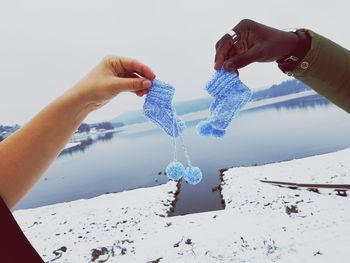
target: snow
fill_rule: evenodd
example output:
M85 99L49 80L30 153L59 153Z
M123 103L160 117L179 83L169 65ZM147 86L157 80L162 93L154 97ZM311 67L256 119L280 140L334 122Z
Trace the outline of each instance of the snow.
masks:
M132 254L135 240L143 237L147 228L159 223L159 220L166 216L170 209L177 187L175 182L171 182L157 187L140 189L118 193L108 194L86 200L85 199L31 209L19 210L15 211L14 215L21 228L32 244L46 262L58 257L54 254L54 251L62 253L61 257L54 262L89 262L92 256L91 249L97 249L100 247L106 247L111 252L113 246L114 253L118 254L125 250L127 254ZM66 249L66 253L61 251Z
M57 258L53 262L282 262L349 262L348 248L350 241L350 198L339 196L332 190L321 190L317 193L302 189L291 189L260 182L260 180L270 180L303 183L330 183L343 184L350 183L350 149L328 154L261 166L232 168L225 172L222 179L222 193L226 206L225 210L171 217L166 216L175 198L176 184L172 182L159 186L100 196L87 200L81 200L32 209L14 211L14 215L25 234L46 262Z
M67 143L63 150L64 150L77 146L81 144L81 142L69 142L71 143Z
M259 240L267 239L274 240L276 262L349 262L347 249L350 242L350 201L349 197L338 196L334 190L327 190L319 189L321 193L316 193L304 188L295 190L259 182L262 180L281 181L303 183L317 183L350 184L350 148L338 152L284 162L253 167L243 167L231 169L224 173L222 194L226 204L226 210L234 211L234 218L240 218L246 222L239 225L241 229L249 229L250 225L256 229L256 234L261 236L248 242L251 247L256 245Z

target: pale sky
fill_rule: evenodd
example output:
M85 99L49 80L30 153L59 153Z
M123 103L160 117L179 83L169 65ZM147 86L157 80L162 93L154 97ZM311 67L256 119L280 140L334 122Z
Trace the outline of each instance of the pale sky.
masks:
M0 0L0 124L25 123L43 107L73 85L107 54L121 55L135 58L149 65L160 79L176 86L175 101L189 100L206 96L203 86L213 73L214 45L219 38L242 19L249 18L280 29L305 27L313 30L348 48L350 44L349 25L350 2L345 0L322 1L324 0L264 1L258 0L252 1L214 0L210 1L196 0L141 0L137 1L103 0L96 1L80 0L10 0L6 1ZM278 69L275 63L252 64L240 72L241 79L252 89L269 86L287 79ZM103 108L88 117L87 122L108 120L127 110L141 109L144 99L131 94L124 94L119 96Z

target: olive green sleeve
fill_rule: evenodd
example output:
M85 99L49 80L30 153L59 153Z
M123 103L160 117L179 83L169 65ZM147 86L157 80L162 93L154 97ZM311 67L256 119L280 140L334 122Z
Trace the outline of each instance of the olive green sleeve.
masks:
M311 37L311 48L305 57L291 73L294 77L308 85L308 86L334 103L346 111L350 113L350 51L342 47L328 39L309 30L308 31Z

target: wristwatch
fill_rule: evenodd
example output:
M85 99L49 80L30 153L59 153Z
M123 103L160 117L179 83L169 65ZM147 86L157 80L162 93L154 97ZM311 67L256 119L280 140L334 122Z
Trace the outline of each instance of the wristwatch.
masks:
M278 66L282 71L283 72L289 75L293 75L290 73L300 64L301 69L307 69L309 65L304 62L300 63L304 58L310 49L311 45L311 38L308 32L304 29L300 29L293 32L297 35L298 39L298 43L297 46L291 53L286 56L282 58L277 60Z

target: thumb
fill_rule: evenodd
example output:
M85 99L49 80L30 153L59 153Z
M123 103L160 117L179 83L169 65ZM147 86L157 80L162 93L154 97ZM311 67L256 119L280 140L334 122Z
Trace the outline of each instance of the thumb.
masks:
M152 84L153 83L149 80L144 78L118 78L117 81L117 85L119 90L122 91L131 91L135 92L141 90L146 90L150 88Z
M240 53L232 57L226 61L224 65L224 69L227 71L233 71L237 69L242 68L252 63L257 61L259 54L257 46L254 46L242 53Z

